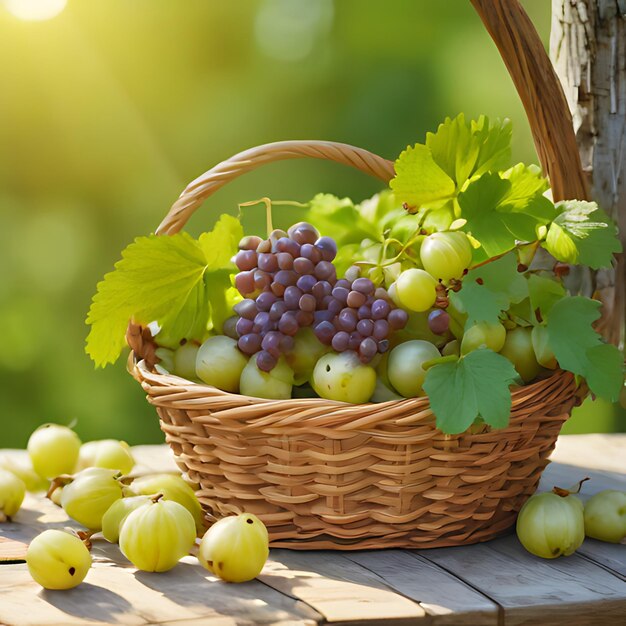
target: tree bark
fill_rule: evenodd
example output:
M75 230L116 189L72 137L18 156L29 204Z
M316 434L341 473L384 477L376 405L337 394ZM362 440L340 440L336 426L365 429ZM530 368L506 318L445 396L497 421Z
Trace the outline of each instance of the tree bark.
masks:
M626 0L553 0L550 55L560 79L571 111L583 168L588 176L592 198L619 224L622 247L626 247L626 130ZM596 294L603 303L603 314L598 329L610 341L623 349L626 317L626 265L623 252L618 257L614 268L578 276L581 289L589 295Z

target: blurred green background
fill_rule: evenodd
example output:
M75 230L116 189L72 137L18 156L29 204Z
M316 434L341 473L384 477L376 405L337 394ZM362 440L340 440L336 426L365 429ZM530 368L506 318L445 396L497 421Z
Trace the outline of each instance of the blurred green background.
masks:
M525 116L499 55L468 1L386 0L241 0L237 2L194 0L0 0L0 268L0 298L2 417L0 447L25 445L29 433L42 422L79 420L76 429L82 438L118 437L131 443L163 441L155 414L138 385L126 374L124 362L97 372L84 353L85 317L97 281L111 268L122 250L135 236L152 232L187 182L226 157L256 144L291 138L325 138L359 145L391 159L447 116L459 113L510 117L514 123L514 156L518 160L537 162ZM211 199L188 227L194 233L211 226L219 212L237 212L237 203L262 197L306 201L320 190L361 200L377 191L379 184L341 166L311 160L274 164L234 182ZM571 432L624 430L625 419L610 407L594 404L578 412L565 427ZM543 0L523 2L546 43L549 35L550 3Z

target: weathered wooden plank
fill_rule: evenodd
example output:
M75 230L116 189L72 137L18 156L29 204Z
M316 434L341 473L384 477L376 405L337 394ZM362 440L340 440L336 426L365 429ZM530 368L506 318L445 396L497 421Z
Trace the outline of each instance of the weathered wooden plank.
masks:
M473 589L457 578L431 562L412 552L400 550L386 550L384 551L368 551L348 553L345 556L377 575L391 588L419 603L430 617L430 623L439 626L496 626L498 622L498 606L482 594Z
M613 574L578 555L552 560L544 560L530 554L523 549L514 535L489 542L472 546L418 551L420 555L454 574L495 601L504 609L506 626L539 623L543 626L566 623L570 626L624 624L624 609L626 605L626 585Z
M337 552L317 551L306 552L283 550L272 550L270 560L260 578L265 584L305 603L322 615L328 623L369 625L378 624L415 624L428 619L425 610L413 601L395 593L375 575Z

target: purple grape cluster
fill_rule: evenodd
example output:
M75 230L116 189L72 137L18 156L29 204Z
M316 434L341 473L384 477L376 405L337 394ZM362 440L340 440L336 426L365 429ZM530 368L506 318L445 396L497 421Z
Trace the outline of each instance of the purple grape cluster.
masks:
M337 253L336 243L330 237L320 237L318 231L310 224L301 222L292 226L288 231L274 230L268 239L263 240L259 237L246 237L241 240L235 262L239 272L235 278L235 286L244 299L235 306L234 310L238 317L235 328L238 339L238 347L245 355L256 355L257 366L264 371L272 371L281 355L293 350L294 336L300 328L311 326L325 309L337 281L335 268L332 262Z
M390 297L384 288L376 288L371 279L358 277L354 280L342 279L337 281L330 295L324 301L325 309L315 314L314 331L317 337L323 344L331 346L337 352L352 350L356 352L362 362L369 363L377 353L385 353L389 347L388 337L391 331L405 328L409 317L405 311L394 306Z

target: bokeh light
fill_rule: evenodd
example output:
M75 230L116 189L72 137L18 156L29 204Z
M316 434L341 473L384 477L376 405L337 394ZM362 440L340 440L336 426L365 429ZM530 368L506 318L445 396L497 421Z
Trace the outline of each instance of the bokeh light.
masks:
M13 16L26 21L42 21L52 19L61 13L66 8L67 0L4 0L5 7Z

